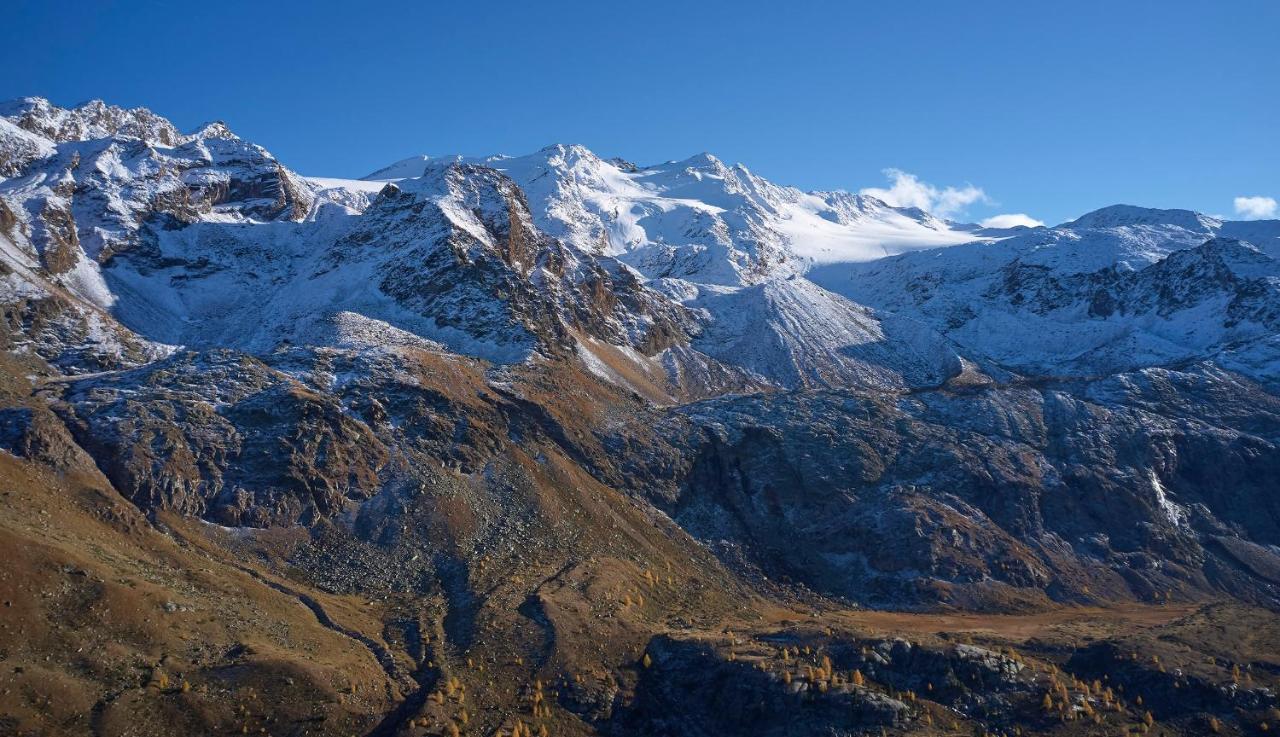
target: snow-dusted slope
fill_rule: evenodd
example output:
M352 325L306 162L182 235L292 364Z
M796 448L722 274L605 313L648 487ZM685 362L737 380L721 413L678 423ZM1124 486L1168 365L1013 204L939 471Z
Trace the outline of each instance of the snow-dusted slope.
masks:
M899 319L888 330L875 314L805 280L802 275L817 264L864 261L906 251L983 239L985 234L953 226L916 209L891 207L872 197L843 193L810 193L773 184L740 165L728 167L709 153L642 169L622 160L604 160L581 146L554 145L527 156L468 159L503 172L521 186L539 228L584 252L615 257L672 299L698 311L705 327L695 347L764 381L790 387L819 385L902 386L944 377L960 364L939 338L921 338L928 330ZM370 180L397 180L429 173L461 158L420 156L404 160L372 174ZM921 339L931 344L927 351L919 348Z
M316 205L312 213L312 220L338 215L354 215L362 213L373 202L377 195L386 186L383 182L320 177L304 177L305 182L315 191Z
M0 118L0 177L17 175L33 162L50 157L56 153L56 146L50 140L21 128L5 118Z
M67 373L86 373L154 360L172 353L172 346L147 340L125 328L107 311L79 297L56 283L30 254L13 242L11 235L0 228L0 350L36 354ZM0 203L0 225L4 224L4 208Z
M913 208L894 208L873 197L842 192L807 192L774 184L753 174L741 164L730 167L709 154L642 168L620 160L604 160L582 146L552 145L528 156L474 159L507 174L524 189L540 228L585 250L605 252L620 258L650 278L676 277L701 283L738 286L801 272L816 263L863 261L911 250L970 241L983 237L967 229L960 229ZM400 161L367 177L382 180L415 176L459 157L434 158L422 156Z
M17 127L54 143L93 140L117 136L136 139L158 146L176 146L186 138L169 121L145 108L124 109L98 100L86 102L73 108L61 108L42 98L30 97L0 103L0 115Z
M121 334L139 333L157 343L152 355L171 345L267 352L289 343L364 347L411 343L504 361L524 360L536 351L558 350L580 337L651 354L685 337L693 322L690 313L642 286L631 271L604 256L580 253L536 230L517 185L494 169L462 165L443 167L399 187L361 181L307 179L291 173L262 148L241 140L217 123L185 135L147 110L124 110L95 102L67 110L35 98L4 105L3 149L11 178L0 181L0 232L4 235L5 312L18 317L31 312L32 295L57 302L56 315L41 315L40 324L106 319ZM70 352L77 340L101 343L101 353L122 355L111 329L59 329L48 353Z
M71 292L104 308L115 302L102 280L100 266L119 252L135 247L144 224L160 222L184 224L202 221L246 223L279 219L303 219L314 201L310 187L260 147L241 140L220 123L209 124L188 135L179 134L170 123L144 109L124 110L94 101L72 110L60 109L37 97L0 105L8 125L0 130L0 148L15 148L37 136L39 152L0 183L0 193L12 218L11 239Z
M116 311L123 321L174 342L204 347L233 346L253 351L269 351L282 344L343 345L418 342L503 362L523 360L536 350L565 343L575 329L621 345L641 345L658 322L680 320L678 310L654 294L630 288L596 257L581 258L535 230L511 180L490 169L458 165L434 170L427 176L384 187L359 216L320 218L301 223L275 222L235 228L223 223L199 223L177 230L154 230L147 233L152 250L122 255L106 274L115 293L128 296ZM591 310L591 300L606 296L610 305Z
M768 281L739 289L707 293L690 303L710 315L707 327L693 346L722 361L745 368L759 377L789 386L834 386L887 387L936 385L961 372L961 361L948 343L931 330L916 321L881 315L820 288L801 277Z
M1094 212L1055 228L1035 230L1003 241L907 254L871 263L825 268L811 275L823 285L864 304L926 322L956 342L969 355L987 358L1020 371L1047 374L1096 374L1207 357L1235 365L1264 380L1274 380L1277 352L1275 336L1280 330L1280 221L1227 222L1188 211L1115 206Z

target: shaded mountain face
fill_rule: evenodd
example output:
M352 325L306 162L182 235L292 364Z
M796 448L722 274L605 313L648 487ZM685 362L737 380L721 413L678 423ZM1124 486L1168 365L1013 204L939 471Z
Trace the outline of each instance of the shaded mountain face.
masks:
M796 578L811 587L875 604L941 601L964 607L1000 607L1029 597L1149 596L1169 589L1219 587L1240 596L1270 596L1271 583L1255 589L1250 551L1273 562L1280 516L1274 492L1277 404L1273 393L1229 374L1203 367L1184 372L1148 369L1087 383L1019 380L956 391L930 390L891 400L828 392L773 398L737 398L701 403L684 411L706 431L684 492L671 507L676 520L705 540L738 540L748 563L774 577ZM1176 407L1162 403L1159 396L1177 396ZM1245 548L1223 540L1252 541Z
M31 98L0 105L0 470L26 489L5 530L26 541L47 530L35 504L58 506L69 530L26 556L31 570L86 570L67 611L115 606L115 583L154 566L216 570L192 585L158 578L156 593L208 609L228 580L245 593L208 621L210 647L132 651L88 670L98 733L118 734L138 712L146 734L187 718L189 733L278 727L235 706L256 689L307 707L288 717L324 733L417 734L469 729L510 735L519 719L570 734L721 734L747 729L719 712L752 703L799 710L795 721L758 715L763 733L914 732L954 719L959 729L1051 731L1040 700L1070 703L1047 678L1061 658L1025 670L1012 656L948 642L868 640L852 609L1030 612L1086 604L1136 611L1226 599L1235 610L1201 613L1214 624L1280 604L1280 358L1280 223L1234 223L1193 213L1114 206L1052 228L982 230L862 196L784 188L706 154L645 168L562 145L521 157L406 159L359 181L302 177L218 122L185 134L156 114L93 102L68 110ZM1124 666L1172 729L1194 734L1211 712L1251 725L1265 717L1276 683L1229 688L1232 661L1207 670L1202 656L1166 684L1163 666ZM256 606L316 642L344 643L312 668L282 633L245 626ZM181 705L142 707L150 679L182 670L196 683L169 689ZM1122 647L1110 639L1070 665L1092 681ZM50 638L20 657L60 654L69 674L77 651ZM1196 688L1194 710L1176 692Z

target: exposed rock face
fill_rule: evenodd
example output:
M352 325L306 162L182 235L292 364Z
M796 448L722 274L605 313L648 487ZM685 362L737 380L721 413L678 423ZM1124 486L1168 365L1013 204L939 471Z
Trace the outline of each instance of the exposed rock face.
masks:
M388 463L387 450L365 423L347 416L333 397L318 394L249 357L220 353L211 355L183 355L125 375L80 383L70 396L69 424L84 446L90 449L116 488L145 510L172 510L233 526L302 523L340 513L348 499L365 500L380 489L379 474ZM218 387L211 393L203 388L211 381Z
M21 128L56 143L62 143L120 136L139 139L153 145L174 146L184 138L169 121L144 108L125 109L96 100L90 101L71 109L60 108L41 98L26 98L0 104L0 113Z
M489 168L454 164L400 186L390 185L362 216L360 225L335 244L316 271L327 272L349 262L368 262L386 254L377 265L380 290L405 309L430 319L442 341L464 352L490 353L497 359L538 349L562 350L571 346L574 333L588 335L615 345L657 347L692 328L692 318L642 286L629 271L610 260L579 253L535 229L522 193L508 178Z
M71 271L80 259L82 253L74 219L68 210L53 204L47 204L37 217L41 232L45 239L45 245L40 254L43 266L49 274L58 275Z
M1144 705L1163 720L1209 713L1226 713L1234 710L1256 711L1268 708L1276 701L1274 695L1263 689L1245 687L1238 684L1220 685L1176 671L1172 672L1149 659L1135 660L1132 651L1126 652L1117 643L1104 642L1094 644L1073 655L1068 666L1084 678L1101 678L1105 675L1109 681L1130 692L1144 694Z
M120 325L99 309L76 299L21 264L7 265L0 262L0 288L4 289L5 299L0 300L0 347L7 351L38 356L68 373L86 373L132 365L163 356L168 349L145 340Z
M1035 692L1033 678L1022 663L1007 654L964 643L947 646L928 646L901 637L892 639L854 643L838 643L831 648L834 660L842 669L855 669L869 678L888 684L897 691L927 694L929 699L966 714L996 717L1012 703Z
M1148 596L1171 589L1224 589L1238 595L1275 596L1274 581L1254 578L1216 542L1218 534L1273 545L1280 541L1280 509L1272 490L1280 407L1272 393L1203 365L1181 373L1154 369L1095 382L928 391L894 399L832 394L714 400L683 409L705 435L673 512L684 525L706 540L737 540L755 564L772 575L791 577L826 592L879 604L949 600L966 605L997 605L1043 591L1054 597ZM1178 396L1177 407L1153 400L1153 392Z

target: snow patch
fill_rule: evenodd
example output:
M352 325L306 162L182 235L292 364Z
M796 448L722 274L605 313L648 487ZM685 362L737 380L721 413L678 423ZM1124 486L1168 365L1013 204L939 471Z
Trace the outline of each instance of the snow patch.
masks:
M1153 469L1150 473L1150 481L1157 505L1171 524L1180 528L1188 528L1188 514L1186 509L1172 500L1156 473Z

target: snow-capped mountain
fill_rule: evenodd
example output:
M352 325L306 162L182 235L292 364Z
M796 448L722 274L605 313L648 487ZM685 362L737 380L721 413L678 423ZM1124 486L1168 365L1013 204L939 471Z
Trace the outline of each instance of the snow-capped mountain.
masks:
M519 192L509 180L493 170L454 165L421 178L388 186L358 217L270 223L233 228L215 221L175 230L146 229L143 234L150 247L118 256L105 273L114 293L129 295L116 312L124 322L168 342L200 347L230 346L262 353L284 344L352 345L410 341L502 362L523 361L536 350L571 344L575 330L621 346L649 345L658 333L681 334L682 311L639 285L607 259L580 256L533 228Z
M44 273L25 277L29 283L48 278L95 309L108 310L125 328L156 344L269 350L284 343L423 342L501 362L522 361L537 350L572 346L602 377L645 376L675 396L749 385L844 385L903 386L942 381L959 363L942 341L913 325L881 318L803 280L800 274L818 260L861 260L880 253L974 238L918 211L898 210L867 196L807 193L778 186L707 155L647 169L602 160L581 147L554 146L527 157L420 159L378 173L396 184L300 177L217 122L185 135L153 113L91 103L68 111L34 98L6 105L6 166L15 173L0 188L14 220L7 233L23 269L39 263ZM491 255L503 274L482 275L488 262L477 253Z
M740 286L801 272L816 263L865 261L907 251L971 241L982 237L913 208L894 208L873 197L842 192L807 192L774 184L754 174L741 164L730 167L708 153L644 168L619 159L604 160L580 145L553 145L527 156L468 159L504 172L525 191L541 229L582 249L615 255L650 279L680 279L697 284ZM365 177L373 181L412 177L462 157L433 158L424 156L404 160Z
M1053 228L1040 228L997 242L968 244L949 249L902 255L871 263L831 266L812 271L809 278L860 303L925 322L957 344L964 355L1024 373L1090 375L1199 359L1219 360L1263 381L1274 381L1279 360L1276 313L1280 268L1280 221L1229 222L1188 211L1114 206Z
M147 355L162 355L174 346L270 351L282 345L364 346L413 343L508 364L549 352L577 356L599 376L652 396L689 397L752 386L901 388L938 385L962 372L966 359L988 371L1089 374L1214 356L1263 379L1273 366L1275 222L1235 223L1190 212L1112 206L1053 228L985 230L845 192L807 192L778 185L707 154L647 167L597 156L581 146L551 146L526 156L409 158L358 181L301 177L218 122L185 134L149 110L123 110L96 101L68 110L34 98L4 104L0 130L2 219L11 299L72 298L58 319L77 324L34 337L48 355L99 344L119 361L124 343Z
M38 97L0 104L0 166L9 176L0 182L0 250L4 255L5 301L16 305L27 321L44 312L29 336L44 355L55 359L62 352L96 356L103 365L142 356L164 355L168 350L146 324L138 324L139 335L122 326L119 319L135 306L103 278L116 256L151 247L143 236L154 230L172 230L196 223L220 223L233 231L235 225L304 219L315 204L313 187L281 165L266 150L237 138L222 123L210 123L189 134L180 134L171 123L145 109L126 110L96 101L71 109L59 108Z
M742 369L763 382L791 386L822 385L899 386L941 382L960 364L944 342L904 320L883 323L877 315L805 281L802 275L816 264L865 261L894 253L984 239L987 233L945 222L913 208L894 208L873 197L839 192L808 192L772 184L739 164L730 168L710 154L643 168L619 159L604 160L582 146L552 145L526 157L410 157L367 176L367 180L394 181L424 175L459 161L469 161L504 172L523 189L538 228L583 252L611 256L637 272L649 286L700 315L704 328L692 345L701 352Z

